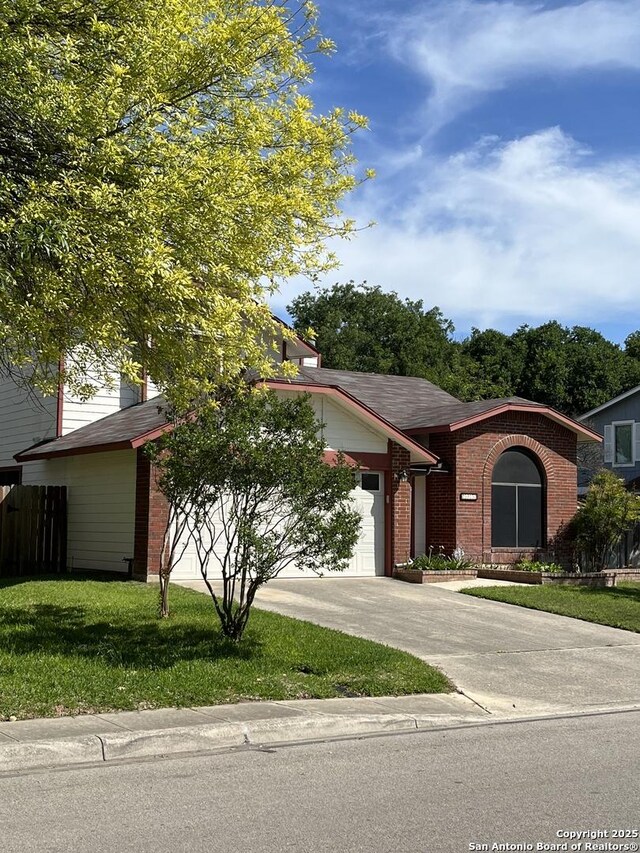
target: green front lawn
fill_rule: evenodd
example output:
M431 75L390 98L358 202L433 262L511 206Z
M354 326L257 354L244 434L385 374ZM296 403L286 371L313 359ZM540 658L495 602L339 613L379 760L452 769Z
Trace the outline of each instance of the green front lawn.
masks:
M194 706L250 700L389 695L448 692L453 688L443 674L407 653L315 625L255 609L243 640L238 647L221 637L211 599L200 593L173 586L170 592L171 618L162 621L157 618L157 589L142 584L55 579L0 584L0 719L14 715L19 718L164 707Z
M612 588L598 588L546 585L522 587L481 587L464 590L465 594L481 598L494 600L581 619L587 621L636 632L640 632L640 583L626 582Z

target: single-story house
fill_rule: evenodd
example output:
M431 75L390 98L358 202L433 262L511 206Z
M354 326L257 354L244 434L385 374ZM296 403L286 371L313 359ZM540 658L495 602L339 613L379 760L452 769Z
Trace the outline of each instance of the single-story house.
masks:
M512 563L521 557L552 552L558 533L576 510L576 443L600 440L592 429L550 408L517 397L464 403L422 378L370 374L321 368L320 353L299 339L282 345L281 357L296 362L300 372L295 380L267 380L279 395L308 393L323 428L328 460L339 449L361 465L352 497L363 518L360 540L345 575L390 575L395 565L432 548L449 553L459 547L473 560L489 563ZM67 398L62 388L57 397L33 402L7 378L0 388L0 482L66 486L68 494L68 563L74 568L126 571L131 559L135 578L148 580L157 575L167 509L143 447L167 429L162 400L149 383L136 400L130 387L107 391L84 403ZM198 568L189 548L173 573L176 579L198 578Z

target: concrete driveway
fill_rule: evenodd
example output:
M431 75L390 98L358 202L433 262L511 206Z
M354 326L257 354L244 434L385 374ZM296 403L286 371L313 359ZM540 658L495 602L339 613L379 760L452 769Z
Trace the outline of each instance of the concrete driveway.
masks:
M356 579L328 578L279 580L269 583L257 596L257 606L403 649L441 668L466 695L493 713L517 715L640 706L640 635L496 602L472 598L450 590L429 585L412 585L386 578Z

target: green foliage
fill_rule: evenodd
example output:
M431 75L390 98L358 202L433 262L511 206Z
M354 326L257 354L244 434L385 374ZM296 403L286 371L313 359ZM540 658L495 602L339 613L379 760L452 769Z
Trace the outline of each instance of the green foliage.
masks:
M327 237L349 234L353 224L340 220L339 200L357 183L350 146L351 134L366 123L362 116L338 109L320 116L306 93L312 74L312 54L332 52L332 44L318 34L314 4L305 0L289 7L285 0L19 0L0 0L0 342L0 362L18 369L46 392L56 387L59 356L65 355L65 381L73 391L88 393L87 375L107 382L117 370L136 381L143 367L163 390L183 405L248 364L265 373L269 366L262 343L262 330L271 328L264 290L297 273L313 274L334 264L324 247Z
M287 309L295 319L295 328L301 333L310 326L316 334L316 343L323 356L323 365L337 369L424 377L444 387L450 383L454 352L451 346L452 323L444 318L437 307L425 312L422 301L403 300L395 292L385 293L380 287L350 282L315 292L307 292L297 297Z
M515 563L514 568L519 571L536 572L548 572L561 573L567 570L560 565L553 562L547 562L522 558Z
M585 327L575 326L571 328L565 327L554 321L536 328L522 327L512 336L522 341L526 368L521 375L516 392L519 396L545 403L569 414L579 414L595 407L640 380L639 366L631 361L618 346L606 340L599 332Z
M474 328L469 338L464 341L461 347L463 353L469 359L472 366L472 375L475 389L469 389L464 398L481 399L501 398L513 395L520 382L524 370L526 355L526 348L521 338L510 336L493 329L481 330Z
M623 482L611 470L601 470L592 480L585 501L576 514L574 521L578 547L584 553L585 567L590 570L600 570L606 567L610 552L634 523L640 520L640 497L626 489Z
M474 562L466 558L462 549L456 549L452 555L448 556L440 549L438 553L433 553L433 548L429 548L429 553L420 555L415 558L409 568L417 570L442 571L461 571L472 567Z
M451 687L444 675L411 655L389 647L273 613L255 610L242 645L234 644L222 635L207 596L179 587L172 588L173 618L160 621L156 615L156 593L149 585L130 582L101 582L58 578L0 584L0 720L12 715L22 718L233 703L241 701L336 697L347 691L362 696L447 692Z
M182 422L149 451L160 472L159 487L185 523L195 547L201 573L208 586L225 634L237 641L243 633L257 588L291 565L321 573L345 568L359 537L360 515L352 506L353 469L341 458L334 467L324 463L325 442L307 395L280 398L272 391L248 389L230 395ZM223 576L223 596L217 595L208 579L209 566L217 564Z
M594 330L583 326L565 327L554 320L537 327L521 326L511 335L492 329L472 329L471 335L461 342L453 339L454 325L436 308L425 310L422 301L401 300L396 293L383 293L380 288L366 285L356 286L351 283L297 296L288 308L300 332L310 325L315 331L324 366L333 368L425 377L464 401L518 396L551 406L570 415L583 413L640 382L640 332L627 337L625 351Z

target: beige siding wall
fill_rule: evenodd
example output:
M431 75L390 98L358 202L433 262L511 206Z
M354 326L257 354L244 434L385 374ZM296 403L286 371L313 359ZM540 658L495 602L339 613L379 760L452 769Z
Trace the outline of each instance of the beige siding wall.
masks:
M128 567L123 558L133 557L135 512L136 451L125 450L106 453L88 454L25 464L23 471L23 481L27 484L50 485L66 485L68 498L68 567L127 572Z
M341 406L321 395L314 395L311 400L317 418L325 424L324 431L325 441L329 449L382 453L387 452L387 438L370 428L353 414Z
M53 397L44 398L35 392L29 393L21 388L9 377L0 375L0 467L16 466L13 455L44 439L55 437L57 400Z
M327 449L379 453L387 453L387 437L368 425L350 409L335 402L322 394L312 394L310 401L316 416L324 425L324 437ZM279 390L278 395L283 396L293 396L299 393L293 390Z

